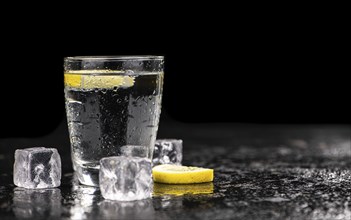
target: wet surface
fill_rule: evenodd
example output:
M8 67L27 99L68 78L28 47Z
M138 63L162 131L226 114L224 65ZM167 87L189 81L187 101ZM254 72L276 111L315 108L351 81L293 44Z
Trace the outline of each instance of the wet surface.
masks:
M60 188L41 190L27 190L13 186L11 166L14 148L9 150L9 146L22 146L27 148L28 144L49 143L53 137L38 139L8 139L0 140L0 219L7 219L142 219L347 219L351 219L351 147L350 142L351 128L346 126L273 126L223 125L188 125L186 129L178 129L180 125L175 125L165 133L161 130L160 135L184 139L184 151L183 164L215 168L215 178L213 183L186 185L188 186L155 184L153 198L131 202L116 202L103 199L98 188L80 185L70 168L69 151L62 149L68 142L52 142L51 147L56 144L61 145L60 151L65 170Z

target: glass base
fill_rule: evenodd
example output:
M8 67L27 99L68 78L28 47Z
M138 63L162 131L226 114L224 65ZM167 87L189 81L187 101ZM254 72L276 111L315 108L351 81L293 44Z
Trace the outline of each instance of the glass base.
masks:
M87 167L76 164L74 166L75 169L74 169L80 183L84 185L93 186L99 187L99 167Z

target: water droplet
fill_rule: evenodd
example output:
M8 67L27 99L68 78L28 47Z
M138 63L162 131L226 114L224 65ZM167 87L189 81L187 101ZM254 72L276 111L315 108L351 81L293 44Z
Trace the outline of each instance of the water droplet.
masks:
M126 70L125 74L126 73L128 75L134 75L134 71L130 70Z

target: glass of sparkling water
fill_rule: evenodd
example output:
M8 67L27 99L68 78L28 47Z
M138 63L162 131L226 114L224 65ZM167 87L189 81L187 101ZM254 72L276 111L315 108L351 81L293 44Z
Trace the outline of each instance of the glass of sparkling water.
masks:
M152 159L154 145L158 128L162 93L164 60L162 56L79 56L75 57L65 57L64 63L65 100L73 167L81 184L98 186L99 160L104 157L120 155L122 145L138 145L145 146L145 154L148 158Z

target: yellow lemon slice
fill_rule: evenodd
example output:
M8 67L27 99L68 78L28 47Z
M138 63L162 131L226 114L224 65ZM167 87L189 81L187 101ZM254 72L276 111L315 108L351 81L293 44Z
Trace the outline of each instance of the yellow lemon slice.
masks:
M167 195L171 195L180 196L186 194L209 194L213 193L214 187L212 182L206 182L208 183L188 184L170 184L154 183L153 194L153 195L158 196Z
M153 179L155 182L173 184L185 184L200 183L209 182L213 181L214 173L213 169L210 169L198 167L191 167L175 165L165 164L164 165L160 165L156 166L152 169Z
M136 77L125 75L85 75L79 74L65 73L64 76L64 80L65 86L76 88L90 89L99 88L104 88L108 89L116 87L124 87L124 88L133 86L134 84L134 78Z

